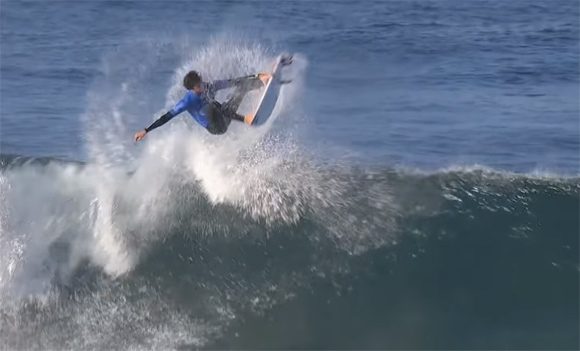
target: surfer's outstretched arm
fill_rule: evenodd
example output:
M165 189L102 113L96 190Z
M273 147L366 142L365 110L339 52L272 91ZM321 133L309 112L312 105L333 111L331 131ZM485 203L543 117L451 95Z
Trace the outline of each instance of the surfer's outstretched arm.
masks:
M169 111L163 115L155 121L149 126L145 128L145 131L148 132L163 125L173 118L175 116L170 112L172 111Z
M151 125L140 131L136 133L134 137L135 141L139 141L143 139L148 132L161 126L170 121L171 119L187 109L187 107L190 102L190 98L189 94L181 99L174 107L152 123Z

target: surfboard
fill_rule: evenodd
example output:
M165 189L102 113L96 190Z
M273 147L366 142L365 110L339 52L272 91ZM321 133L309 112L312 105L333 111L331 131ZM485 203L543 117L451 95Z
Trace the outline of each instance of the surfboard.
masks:
M264 124L270 117L277 103L282 85L289 83L291 81L285 81L281 79L281 74L282 68L291 64L292 62L292 55L281 55L276 58L270 77L266 82L254 110L253 118L246 119L246 123L253 126L259 126Z

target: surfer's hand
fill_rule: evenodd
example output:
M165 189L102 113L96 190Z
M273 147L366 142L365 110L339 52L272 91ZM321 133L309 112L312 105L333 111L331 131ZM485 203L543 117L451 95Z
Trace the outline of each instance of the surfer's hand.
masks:
M136 133L135 134L134 138L136 142L140 141L144 138L147 133L145 130L141 130Z

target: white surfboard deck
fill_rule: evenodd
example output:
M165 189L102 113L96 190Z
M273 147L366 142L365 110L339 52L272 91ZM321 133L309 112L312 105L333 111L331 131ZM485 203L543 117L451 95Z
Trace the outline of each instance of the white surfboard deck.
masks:
M256 112L253 119L249 124L253 126L259 126L264 124L270 117L277 103L280 94L281 86L285 83L280 80L282 67L289 65L281 63L285 59L289 59L291 63L291 56L287 55L281 55L277 57L272 70L271 76L266 83L254 111Z

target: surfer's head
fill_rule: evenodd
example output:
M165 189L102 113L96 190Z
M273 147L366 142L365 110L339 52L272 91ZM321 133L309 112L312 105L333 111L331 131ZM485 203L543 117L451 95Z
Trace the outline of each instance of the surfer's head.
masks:
M185 76L183 80L183 86L188 90L192 90L196 92L201 92L201 84L202 80L200 75L195 71L189 71Z

